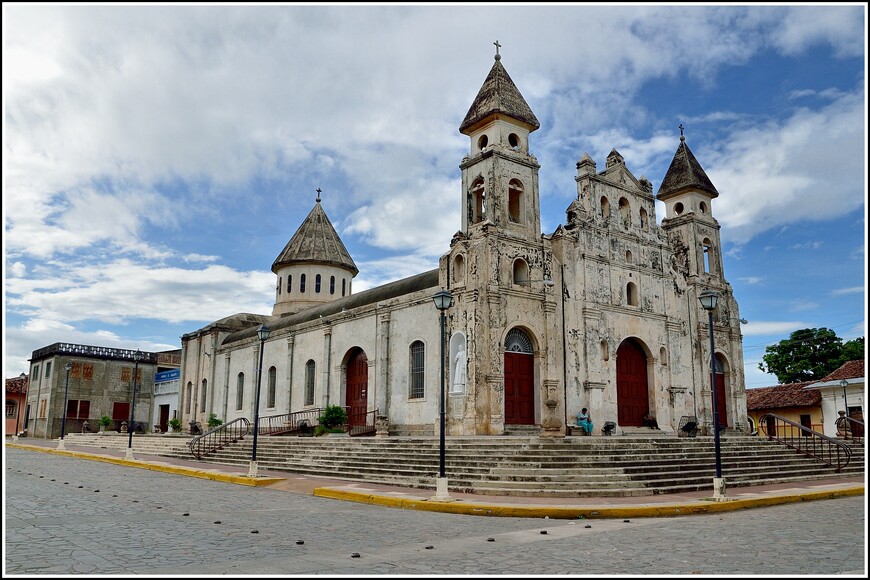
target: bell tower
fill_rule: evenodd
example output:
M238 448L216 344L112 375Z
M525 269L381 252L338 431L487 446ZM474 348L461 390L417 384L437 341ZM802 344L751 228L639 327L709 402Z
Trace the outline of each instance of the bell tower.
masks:
M496 41L495 62L461 124L459 131L470 138L470 153L461 163L463 195L461 233L471 236L485 224L494 225L500 234L529 241L540 241L540 213L538 185L539 166L535 157L529 153L529 135L540 127L539 122L501 63L500 44Z

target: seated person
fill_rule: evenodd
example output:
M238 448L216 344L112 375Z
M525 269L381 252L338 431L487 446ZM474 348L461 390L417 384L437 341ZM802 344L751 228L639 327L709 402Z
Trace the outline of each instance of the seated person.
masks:
M642 422L643 426L646 426L652 429L659 429L656 419L648 413L643 417Z
M577 426L582 428L585 434L588 435L592 433L593 427L590 416L588 413L587 408L584 407L577 416Z

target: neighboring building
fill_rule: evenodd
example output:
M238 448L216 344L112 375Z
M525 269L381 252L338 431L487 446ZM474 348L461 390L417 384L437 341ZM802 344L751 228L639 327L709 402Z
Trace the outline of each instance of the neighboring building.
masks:
M839 411L847 410L849 416L864 423L863 406L863 399L866 387L865 360L854 360L845 363L820 381L814 382L806 387L820 393L822 410L824 417L824 434L832 437L837 435L836 420L839 416Z
M469 153L461 161L461 221L438 268L352 295L351 283L358 270L322 208L319 192L313 209L271 266L277 278L273 315L236 314L182 336L181 397L182 423L205 422L212 411L225 420L254 416L260 351L257 329L264 322L271 330L262 355L260 417L321 408L330 403L350 407L350 424L370 423L376 414L392 435L439 433L441 325L432 297L441 288L451 292L454 302L446 311L447 434L453 435L495 435L523 432L562 437L582 406L589 408L597 433L607 420L617 422L617 434L641 427L644 414L653 413L663 431L673 433L684 415L697 416L708 433L712 424L708 317L697 299L702 290L716 290L723 295L713 317L720 420L735 432L748 432L739 306L725 277L718 222L714 216L714 200L720 195L682 137L656 196L648 178L634 176L617 150L610 151L603 170L584 152L577 164L575 200L566 208L566 222L549 234L541 234L538 163L532 152L531 135L540 124L497 57L458 131L469 138ZM655 215L655 200L663 201L667 215L659 227Z
M20 413L25 405L26 395L28 382L28 378L26 374L22 373L20 377L5 379L6 400L5 423L5 435L16 435L16 429L19 436L26 428L25 416Z
M165 433L169 431L169 419L178 417L178 405L180 389L180 368L175 368L169 370L158 371L154 377L153 406L152 431ZM159 357L166 356L172 356L175 364L180 367L180 350L170 355L159 353Z
M98 431L100 417L107 414L112 420L109 430L119 430L123 422L129 421L136 363L133 350L63 343L56 343L32 352L29 391L27 395L28 414L26 432L28 436L53 439L60 436L63 424L67 433L82 432L87 421L87 431ZM139 362L136 381L134 422L147 433L154 424L151 420L154 401L154 379L157 372L178 368L180 350L162 353L142 352L142 358ZM63 415L66 398L66 422ZM68 373L65 367L69 362L70 368Z
M806 390L813 381L808 381L760 388L747 389L746 394L747 409L753 432L758 430L758 436L764 437L765 433L760 422L762 416L769 413L775 414L821 433L824 421L824 415L821 403L821 397L818 391Z

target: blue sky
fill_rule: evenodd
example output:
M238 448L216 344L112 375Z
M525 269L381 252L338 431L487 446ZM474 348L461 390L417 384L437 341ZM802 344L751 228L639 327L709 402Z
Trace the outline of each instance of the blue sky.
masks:
M80 6L3 3L4 377L25 373L32 350L60 341L154 351L180 348L180 336L236 312L272 313L275 279L269 268L323 190L323 206L360 269L354 292L434 268L460 225L460 163L470 144L457 130L493 62L495 40L501 44L502 63L542 124L529 145L539 162L543 233L553 233L575 195L575 164L586 151L602 169L610 149L617 148L636 177L646 176L657 190L679 143L679 124L684 124L687 143L720 192L711 209L721 225L725 271L747 323L743 328L747 388L774 385L776 378L756 370L765 348L803 327L829 327L845 340L866 334L867 12L864 3L831 5L452 5Z

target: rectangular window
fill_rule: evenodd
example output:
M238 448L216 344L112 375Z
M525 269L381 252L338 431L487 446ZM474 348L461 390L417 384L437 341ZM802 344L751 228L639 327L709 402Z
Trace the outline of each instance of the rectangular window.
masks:
M67 406L67 412L66 417L72 419L89 419L89 409L90 401L82 400L69 400Z
M42 399L39 403L39 407L38 418L44 418L46 417L46 413L47 401L46 399Z
M808 429L812 429L812 423L810 414L800 414L800 425ZM805 436L810 436L810 434L806 432L802 431L801 434Z
M409 399L422 398L424 395L424 373L425 369L424 356L425 349L422 341L415 341L410 348L410 390Z
M45 363L45 375L44 373L45 378L49 378L51 374L52 364L51 360Z
M276 403L276 367L270 367L268 375L268 387L267 408L274 408Z
M35 383L38 382L39 378L39 365L34 365L31 372L31 382Z
M314 394L315 372L315 364L313 360L309 360L306 364L305 389L305 405L314 405Z
M14 416L15 408L15 401L11 400L6 400L6 417L9 418Z
M200 404L200 412L205 412L206 408L206 402L207 384L206 380L203 380L202 385L200 396L201 397Z
M112 419L116 421L128 421L130 413L130 406L129 402L115 402L113 404Z

